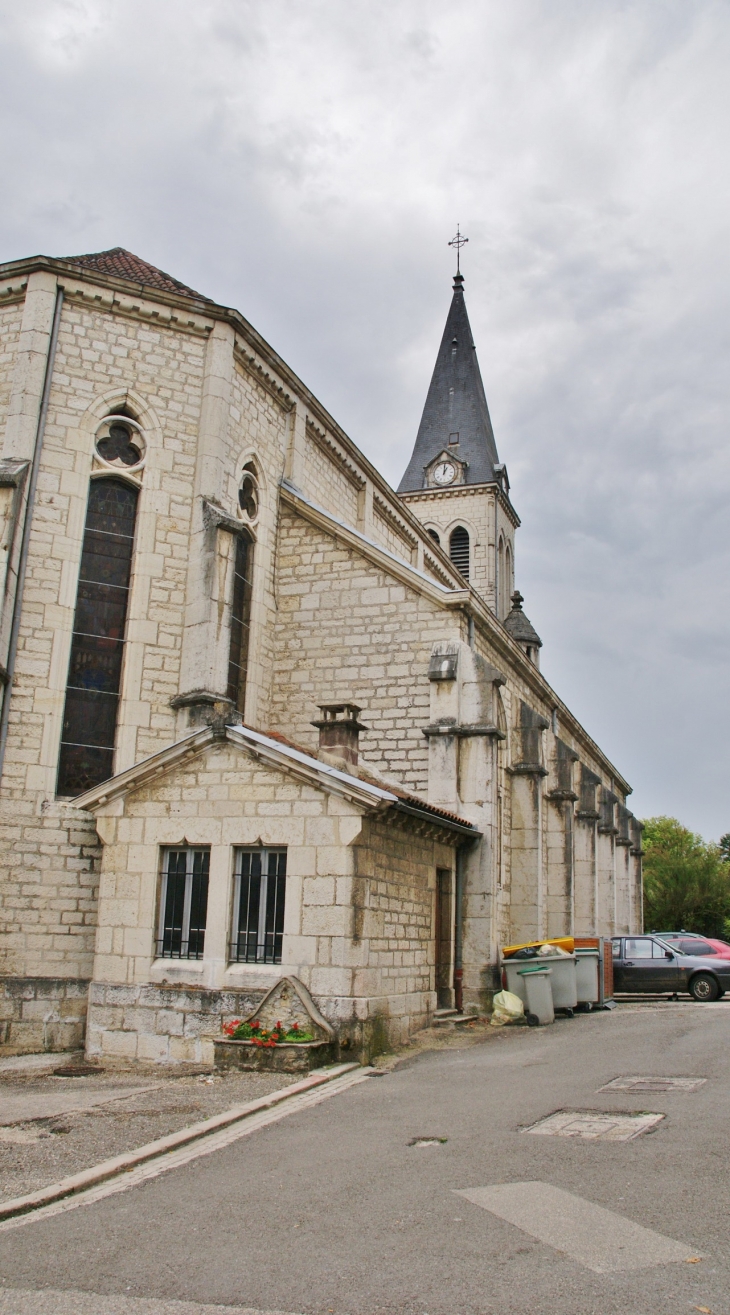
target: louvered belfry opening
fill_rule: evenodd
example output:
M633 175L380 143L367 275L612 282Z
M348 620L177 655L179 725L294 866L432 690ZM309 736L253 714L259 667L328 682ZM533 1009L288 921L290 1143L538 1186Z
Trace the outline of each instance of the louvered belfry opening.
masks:
M469 579L470 557L470 541L468 532L463 526L458 526L452 531L449 542L449 553L451 560L467 581Z
M240 533L236 539L229 653L227 695L239 712L244 713L249 643L254 544L246 533Z
M138 495L138 490L115 478L102 478L91 482L83 543L62 732L57 785L58 796L74 796L97 785L112 776Z

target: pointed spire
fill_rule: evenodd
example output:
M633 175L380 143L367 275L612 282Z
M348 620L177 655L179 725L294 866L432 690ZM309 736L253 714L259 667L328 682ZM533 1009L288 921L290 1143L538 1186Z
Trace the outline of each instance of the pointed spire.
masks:
M452 300L411 459L398 491L409 492L426 488L425 468L444 450L451 452L463 466L463 483L470 484L490 482L499 479L494 467L500 464L465 303L463 276L458 269L454 279Z

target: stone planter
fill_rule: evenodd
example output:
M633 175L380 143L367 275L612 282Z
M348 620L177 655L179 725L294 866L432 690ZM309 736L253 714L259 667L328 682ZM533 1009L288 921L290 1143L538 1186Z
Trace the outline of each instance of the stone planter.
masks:
M231 1069L304 1073L333 1061L333 1043L327 1040L299 1043L284 1043L271 1047L256 1045L252 1041L224 1038L214 1040L214 1060L216 1069L227 1070Z

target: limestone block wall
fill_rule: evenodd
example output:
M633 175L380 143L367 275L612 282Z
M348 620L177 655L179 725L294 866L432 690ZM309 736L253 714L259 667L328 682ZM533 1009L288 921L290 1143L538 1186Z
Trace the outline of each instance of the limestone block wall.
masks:
M89 1021L91 1053L129 1058L210 1060L226 992L263 993L282 975L299 976L345 1041L362 1050L389 1036L401 1037L427 1017L433 1003L435 866L449 867L454 859L447 834L420 836L415 825L363 818L363 807L276 770L226 740L125 797L99 806L97 825L104 842L99 902L99 917ZM282 964L276 965L229 963L235 846L260 844L287 848L287 881ZM155 959L161 847L184 843L210 846L210 880L204 958L198 961ZM183 1004L168 1007L181 1016L168 1034L160 1024L162 992L182 992Z
M0 976L90 978L93 959L101 849L93 817L69 805L50 801L41 808L31 799L0 802L0 887L3 893L0 927Z
M363 707L362 720L368 728L361 737L362 752L373 767L425 796L428 783L428 747L421 730L428 724L430 700L428 661L434 642L459 636L464 620L430 601L287 509L282 509L279 526L277 593L276 655L272 671L270 723L307 748L316 749L317 733L311 725L319 702L352 701Z
M12 301L6 302L0 301L0 425L4 424L7 413L21 329L23 310L23 300L11 290Z
M81 1049L84 1043L89 982L83 979L43 977L28 977L0 978L0 1042L6 1055L45 1052L59 1052Z

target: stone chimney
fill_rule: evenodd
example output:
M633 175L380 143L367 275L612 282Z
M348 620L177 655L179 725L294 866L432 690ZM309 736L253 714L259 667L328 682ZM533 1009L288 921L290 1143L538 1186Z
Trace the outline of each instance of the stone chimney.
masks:
M321 760L344 771L350 771L358 765L359 733L367 728L357 720L361 709L353 703L318 705L323 717L310 723L319 729L319 756Z

